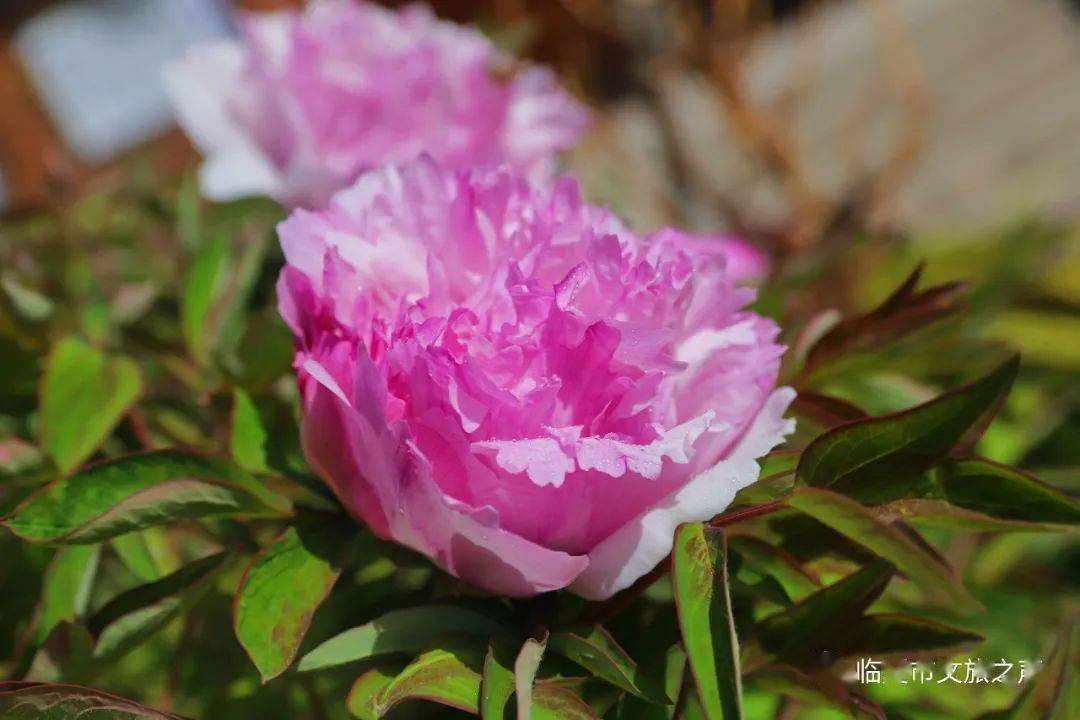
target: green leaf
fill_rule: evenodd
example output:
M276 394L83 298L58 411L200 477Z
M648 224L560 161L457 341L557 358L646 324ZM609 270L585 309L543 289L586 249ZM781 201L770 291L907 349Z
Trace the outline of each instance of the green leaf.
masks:
M849 401L828 395L811 391L800 391L791 406L791 411L800 421L805 420L825 429L830 429L849 422L861 420L866 417L866 412Z
M490 642L483 668L483 678L479 712L483 720L504 720L510 697L516 695L518 720L528 720L541 714L534 713L534 702L533 683L546 647L547 636L541 639L529 638L515 653L514 646L506 642Z
M685 690L686 694L683 705L682 710L681 720L708 720L699 697L695 685L691 682L689 687Z
M366 671L356 680L346 698L346 705L351 715L362 720L376 720L380 717L379 710L379 698L381 693L394 679L401 669L400 665L378 665Z
M100 659L112 659L122 655L156 632L200 598L210 585L207 581L222 567L228 553L219 553L196 561L157 581L136 587L117 596L91 617L87 624L93 635L97 638L93 655Z
M57 625L37 647L33 655L28 657L29 665L25 671L20 667L13 672L12 676L29 677L42 682L61 682L75 684L81 684L91 681L100 671L100 662L93 657L94 642L89 632L81 625L71 621L64 621Z
M885 720L885 711L865 697L848 689L840 679L826 672L807 674L793 667L781 665L771 665L755 671L746 677L746 688L780 694L813 707L831 707L857 719L870 718Z
M58 685L30 682L0 682L0 717L24 720L69 720L73 718L92 718L96 720L185 720L180 716L161 712L97 690L69 685Z
M938 469L937 478L945 498L953 505L1000 519L1034 523L1069 525L1080 525L1080 503L1058 490L1042 483L1019 470L981 459L968 459L948 463Z
M315 611L327 597L341 572L341 564L349 533L330 520L287 529L272 545L262 551L252 562L245 573L236 596L234 621L236 636L262 675L264 682L284 672L294 659Z
M1076 687L1078 681L1076 670L1080 645L1080 623L1073 621L1065 627L1048 662L1023 689L1011 707L1005 710L984 715L979 720L1073 720L1076 716L1077 702L1080 692Z
M126 567L142 582L151 582L159 578L162 574L157 561L148 543L148 533L153 533L153 528L144 531L130 533L112 538L111 545Z
M940 285L916 292L923 269L920 265L881 305L866 314L846 319L836 324L809 349L803 364L802 376L809 376L818 368L838 358L887 345L961 310L963 306L960 296L965 289L965 284L954 282Z
M288 503L275 495L236 465L225 459L172 450L164 450L128 456L96 465L80 473L49 485L24 501L4 523L15 535L32 542L75 544L96 542L135 530L162 524L178 519L241 516L277 516L287 511Z
M961 389L944 394L926 403L896 414L853 422L824 433L807 447L798 464L797 477L809 486L833 489L865 502L882 502L907 496L911 493L911 480L918 477L946 455L982 419L999 405L1011 386L1020 364L1015 356L983 378Z
M268 309L251 316L234 355L229 358L228 368L238 384L252 392L264 390L277 379L290 370L294 355L294 341L292 333L283 321L276 309Z
M790 554L758 538L746 535L730 537L729 542L729 549L741 557L746 565L774 578L780 582L789 597L798 598L803 597L818 590L821 584L819 579L802 565Z
M774 501L786 495L793 488L795 471L800 457L800 452L783 450L771 453L760 460L760 468L759 479L737 493L732 503L732 507L761 504Z
M40 645L60 623L74 620L82 616L86 611L94 578L96 574L100 557L100 546L61 547L55 554L46 573L41 594L42 598L34 624L33 645Z
M253 398L239 388L235 389L230 431L230 454L244 469L257 474L273 474L287 478L292 482L287 491L295 504L319 511L341 512L341 506L333 492L320 480L313 476L304 459L299 440L299 431L291 408L285 403L271 397Z
M1075 341L1080 335L1080 321L1075 313L1013 310L998 314L984 331L986 337L999 340L1018 350L1028 363L1069 372L1080 371L1080 344Z
M581 698L570 689L553 681L538 681L533 688L533 696L532 717L536 720L600 720L600 716Z
M515 677L512 665L515 659L513 646L507 642L493 642L489 644L488 652L485 658L482 675L482 685L479 712L482 720L505 720L510 699L515 690Z
M176 200L176 217L177 233L184 247L190 251L199 247L202 241L203 223L201 201L197 173L187 172L184 177L178 190Z
M138 366L128 358L111 357L76 338L65 338L57 343L47 361L41 388L41 428L43 444L62 473L66 474L88 458L109 435L140 394L142 388Z
M269 439L258 409L248 394L240 388L235 388L232 420L230 436L230 453L236 462L248 471L256 473L265 473L269 471L266 448Z
M811 595L790 609L768 617L760 623L757 633L762 646L784 662L797 662L817 663L826 652L835 656L835 643L845 635L850 624L863 613L884 590L895 570L887 563L878 561Z
M470 634L486 636L501 633L501 626L486 616L466 608L446 605L432 605L392 611L369 623L346 631L324 642L303 657L296 668L300 671L310 671L339 665L379 655L414 652L429 645L433 637L447 633Z
M872 614L856 619L849 623L834 650L836 656L876 656L894 655L904 657L931 654L954 654L962 649L972 647L983 640L981 636L972 632L933 621L911 616L891 614Z
M953 505L943 500L915 498L899 500L875 506L871 510L875 517L886 523L903 521L922 526L969 532L1061 532L1076 528L1072 525L1004 519Z
M411 699L420 699L452 707L474 714L478 712L481 681L482 654L472 645L461 642L451 642L423 653L410 663L379 692L375 705L376 717L381 717L398 704Z
M787 500L788 504L876 554L893 565L932 597L946 602L961 610L974 610L980 608L979 604L956 579L949 568L939 558L894 526L883 523L874 517L871 510L840 494L813 488L799 488Z
M659 683L647 675L605 629L597 625L578 632L566 631L551 634L548 645L550 649L573 661L598 677L624 690L644 699L660 704L668 704L669 700Z
M270 217L242 216L222 224L212 232L211 238L197 250L188 274L181 305L181 320L183 336L193 358L202 366L208 366L211 360L230 357L243 338L250 296L257 280L269 242L271 224Z
M0 292L4 294L3 300L8 301L15 312L24 320L34 323L41 323L47 320L54 311L54 303L46 296L19 282L14 275L6 273L0 277Z
M720 530L707 529L701 523L683 524L677 529L674 543L672 573L678 617L688 661L705 715L710 720L742 718L742 693L738 643L730 601L726 535Z
M202 365L208 364L216 339L216 330L211 315L224 292L230 272L231 265L227 238L222 235L215 235L199 248L188 274L181 305L181 321L183 336L192 357Z

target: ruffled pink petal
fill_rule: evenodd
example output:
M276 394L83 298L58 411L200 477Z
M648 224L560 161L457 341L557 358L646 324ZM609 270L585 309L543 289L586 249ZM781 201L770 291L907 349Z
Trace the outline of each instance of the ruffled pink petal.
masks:
M795 396L794 389L780 388L771 394L750 428L730 455L612 534L589 552L589 565L569 589L585 598L595 600L605 599L630 585L653 568L671 551L675 530L680 523L704 521L722 512L731 502L737 491L753 483L758 478L759 468L756 459L781 443L787 435L794 431L794 420L784 420L783 414Z
M334 194L373 168L410 161L427 152L448 168L494 167L506 163L540 183L552 180L556 153L571 148L587 125L587 111L558 84L552 72L524 63L512 79L500 79L494 70L505 60L481 32L440 20L430 10L416 5L395 11L357 0L323 0L302 11L241 15L239 38L198 47L169 69L165 80L181 124L207 159L199 174L204 194L219 200L264 193L289 206L322 209Z
M305 389L304 446L314 468L335 489L342 501L379 535L392 538L430 557L448 572L493 593L515 597L526 596L565 587L587 567L588 559L545 548L497 527L497 515L491 506L473 508L444 495L432 478L432 467L413 444L399 442L385 423L379 401L380 381L371 371L374 367L361 359L352 398L348 398L330 369L309 359L302 369L308 379Z

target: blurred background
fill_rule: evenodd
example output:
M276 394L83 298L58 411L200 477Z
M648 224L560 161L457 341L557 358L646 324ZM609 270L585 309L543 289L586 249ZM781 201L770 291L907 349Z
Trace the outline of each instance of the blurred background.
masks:
M910 407L982 373L1017 348L1023 353L1023 371L1004 409L980 442L981 455L1018 466L1065 490L1080 493L1080 2L1066 0L450 0L430 3L441 16L475 24L509 53L549 63L594 112L594 127L566 162L592 200L608 204L640 230L673 223L700 232L737 232L764 246L776 261L756 307L780 320L793 358L837 317L865 314L924 262L921 288L966 281L922 296L917 332L884 327L881 346L859 348L810 375L787 375L800 388L883 414ZM281 209L251 202L212 207L199 201L193 171L198 158L174 125L160 82L160 66L193 43L234 32L233 5L222 0L0 0L0 387L0 516L41 479L31 444L43 352L64 334L77 334L106 349L141 357L147 382L139 413L126 419L106 453L159 443L221 450L229 411L226 376L252 392L287 391L292 342L273 309L273 282L280 264L271 230ZM963 533L930 528L926 535L962 573L988 612L958 621L986 636L983 658L1039 661L1080 611L1080 545L1069 535ZM228 631L228 599L212 594L200 621L171 629L96 684L201 718L272 717L294 699L292 687L262 686ZM29 625L40 587L49 554L0 538L0 670ZM1016 688L914 688L893 684L867 692L910 718L966 718L1007 705ZM344 598L327 616L371 617L380 597ZM188 299L207 266L229 279L207 299ZM836 419L801 415L797 447ZM304 4L285 0L243 0L235 8L266 10ZM788 703L750 717L803 717ZM893 608L912 601L901 591L884 599ZM240 357L258 357L259 367L242 366ZM215 657L214 668L199 667L198 658Z
M1053 0L442 0L432 4L441 15L481 26L509 51L550 62L599 111L596 132L575 160L574 169L636 222L650 227L674 219L691 225L766 228L785 235L781 242L797 245L839 220L906 229L987 228L1025 214L1062 220L1080 213L1080 3ZM159 80L161 65L196 41L233 32L230 3L225 0L5 0L0 7L0 166L5 211L15 213L69 202L103 183L117 182L118 161L137 152L166 172L187 166L190 150L174 131ZM240 0L235 6L260 10L304 4L296 0Z

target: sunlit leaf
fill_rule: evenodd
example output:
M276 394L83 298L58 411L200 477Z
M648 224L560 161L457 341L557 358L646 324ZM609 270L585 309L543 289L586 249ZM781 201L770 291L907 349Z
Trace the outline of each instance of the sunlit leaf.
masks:
M600 716L594 711L592 707L570 689L552 681L538 681L533 688L532 720L599 720Z
M678 615L684 646L705 716L711 720L742 718L742 694L738 644L730 600L726 537L723 531L707 529L703 524L684 524L677 529L674 543L672 572Z
M248 394L240 388L235 388L231 430L230 435L230 452L235 461L250 472L264 473L269 470L267 455L268 433L264 426L257 407Z
M515 656L515 648L510 642L491 642L483 665L482 682L479 711L482 720L507 720L510 700L515 691L515 677L513 667Z
M362 720L377 720L381 717L379 702L380 693L391 683L402 668L398 665L378 665L363 673L352 686L346 700L346 705L351 715Z
M331 518L321 522L291 527L254 559L246 571L236 595L234 620L236 636L266 681L284 672L294 659L315 611L326 598L341 572L343 560L350 530L336 525Z
M94 542L135 530L162 524L178 519L241 516L274 516L286 511L287 505L236 465L222 458L168 450L128 456L99 464L71 477L55 482L28 498L4 523L17 535L32 542L76 544Z
M152 551L149 546L147 533L153 532L152 528L144 531L125 534L112 538L110 543L126 567L142 582L151 582L159 578L162 574Z
M381 717L398 704L410 699L420 699L456 708L474 714L478 713L483 655L475 646L461 642L451 642L423 653L410 663L379 692L375 705L377 717Z
M78 339L67 338L57 343L48 359L41 389L41 428L43 444L62 472L69 472L91 455L108 435L141 393L142 385L137 365L129 359L109 356Z
M486 616L467 608L444 605L432 605L392 611L371 622L336 635L315 648L301 659L297 666L299 671L308 671L331 667L384 654L414 652L430 644L433 638L446 633L469 634L484 636L500 633L502 629L499 624Z
M782 665L771 665L755 671L747 676L745 681L748 688L767 691L783 695L811 706L822 707L831 707L857 719L874 718L878 720L885 720L886 716L883 710L867 698L852 691L836 676L826 672L805 673L793 667Z
M58 549L46 573L40 603L34 625L34 645L40 644L60 622L75 620L84 614L88 605L92 584L97 571L100 555L100 546L76 546Z
M182 301L181 316L184 339L192 356L201 364L208 364L216 338L216 334L211 315L224 292L231 266L227 238L218 234L200 246L188 275Z

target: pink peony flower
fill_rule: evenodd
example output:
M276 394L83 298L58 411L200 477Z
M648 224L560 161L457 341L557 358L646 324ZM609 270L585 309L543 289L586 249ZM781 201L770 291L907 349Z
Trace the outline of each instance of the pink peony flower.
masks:
M412 6L396 12L353 0L316 2L301 14L286 12L240 17L241 38L202 45L166 69L165 81L182 126L206 157L200 177L203 193L219 201L250 195L268 195L292 206L321 207L334 192L350 184L362 171L387 163L410 161L425 151L450 168L507 164L537 181L551 177L554 153L572 147L587 123L587 114L546 69L525 65L507 82L496 78L497 66L507 62L480 32L439 20L424 6Z
M542 190L507 170L449 172L423 160L367 173L320 212L296 211L278 228L287 263L279 281L280 310L296 336L304 448L313 467L348 507L376 533L428 555L445 570L494 593L522 596L565 587L587 598L606 598L648 572L670 551L676 524L711 518L759 475L756 459L781 442L794 426L782 417L795 392L775 387L781 353L774 322L744 310L755 292L732 283L721 247L672 230L638 238L603 209L582 203L576 184L566 179Z
M686 244L695 244L699 247L687 248L690 253L700 252L711 253L721 252L725 257L725 269L728 276L736 282L758 282L764 280L772 269L771 259L765 251L746 240L736 236L694 235L679 233L673 230L667 230L661 232L681 234Z

